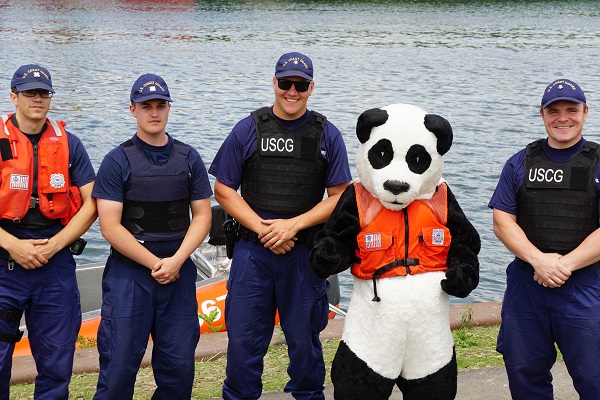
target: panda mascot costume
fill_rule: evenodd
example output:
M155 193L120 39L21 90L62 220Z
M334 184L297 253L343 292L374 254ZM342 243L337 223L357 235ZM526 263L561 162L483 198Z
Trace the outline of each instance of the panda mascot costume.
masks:
M389 399L395 384L402 391L404 400L443 400L455 398L457 389L457 366L450 326L449 295L465 298L478 284L480 239L478 233L468 220L442 176L444 155L451 146L453 137L452 128L447 120L412 105L394 104L381 109L375 108L363 112L358 119L356 133L360 144L357 156L357 168L359 179L347 187L325 226L316 236L310 258L312 267L317 275L326 277L351 268L354 284L341 341L333 362L331 371L335 400L368 400Z

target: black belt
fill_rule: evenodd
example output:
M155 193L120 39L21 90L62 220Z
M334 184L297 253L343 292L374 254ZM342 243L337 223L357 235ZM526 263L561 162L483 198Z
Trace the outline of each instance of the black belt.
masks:
M140 264L121 253L111 246L110 249L110 255L116 260L123 263L135 264L142 265ZM172 255L167 255L163 256L158 256L156 257L164 258L171 257Z
M297 239L296 243L301 244L311 245L312 247L313 240L317 231L323 228L324 225L318 225L302 230L295 235ZM258 234L251 230L240 224L238 233L240 238L244 239L253 243L257 244L261 243L260 239L258 238Z
M597 262L589 265L578 270L573 271L573 273L576 273L580 271L587 270L587 271L594 270L600 268L600 261ZM532 265L524 261L519 259L522 263L523 267L527 270L535 271ZM516 264L519 265L519 263Z
M251 242L257 244L261 243L259 237L258 239L258 234L251 230L240 224L239 229L239 237L243 239Z
M0 259L9 260L11 259L9 252L3 248L0 247Z
M134 263L134 261L124 255L116 250L115 248L111 246L110 249L110 255L116 260L125 263Z

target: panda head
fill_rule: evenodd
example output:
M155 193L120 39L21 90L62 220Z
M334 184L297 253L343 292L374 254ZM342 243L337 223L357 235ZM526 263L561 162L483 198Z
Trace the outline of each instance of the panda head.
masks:
M410 104L392 104L381 109L377 108L364 111L358 119L356 131L360 144L357 155L357 170L360 181L373 196L379 199L386 208L393 210L403 209L414 200L431 198L442 179L443 165L443 156L451 147L453 135L450 123L442 117L434 114L428 114L420 108Z

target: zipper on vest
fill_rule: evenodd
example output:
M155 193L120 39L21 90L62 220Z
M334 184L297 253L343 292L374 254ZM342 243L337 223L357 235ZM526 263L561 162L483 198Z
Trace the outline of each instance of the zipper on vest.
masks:
M33 164L32 190L32 194L31 192L32 197L36 195L38 195L38 164L39 166L38 157L38 143L33 144L32 142L33 152Z
M405 260L409 261L408 260L409 254L409 227L408 212L406 207L404 210L405 237ZM410 275L410 267L407 261L407 265L405 265L406 271L406 276Z
M377 292L377 278L382 275L390 269L397 266L404 264L406 271L407 276L411 274L410 267L411 261L419 259L409 259L409 223L407 210L406 207L403 211L403 216L405 228L405 256L403 260L397 260L394 262L386 265L376 270L373 276L372 280L373 284L374 296L372 300L374 302L380 302L380 298ZM394 238L392 235L392 246L394 243Z

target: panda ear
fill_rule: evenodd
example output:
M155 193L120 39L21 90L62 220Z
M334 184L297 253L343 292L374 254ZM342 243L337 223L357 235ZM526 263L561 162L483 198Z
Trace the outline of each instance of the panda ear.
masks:
M444 155L450 148L453 140L453 134L451 126L449 122L444 118L438 115L434 114L426 114L424 120L424 124L427 130L431 131L436 136L437 140L437 150L440 155Z
M364 143L370 139L371 130L375 127L380 126L386 123L389 117L387 111L378 108L374 108L365 111L360 115L357 122L356 133L358 140L359 138L360 143Z

